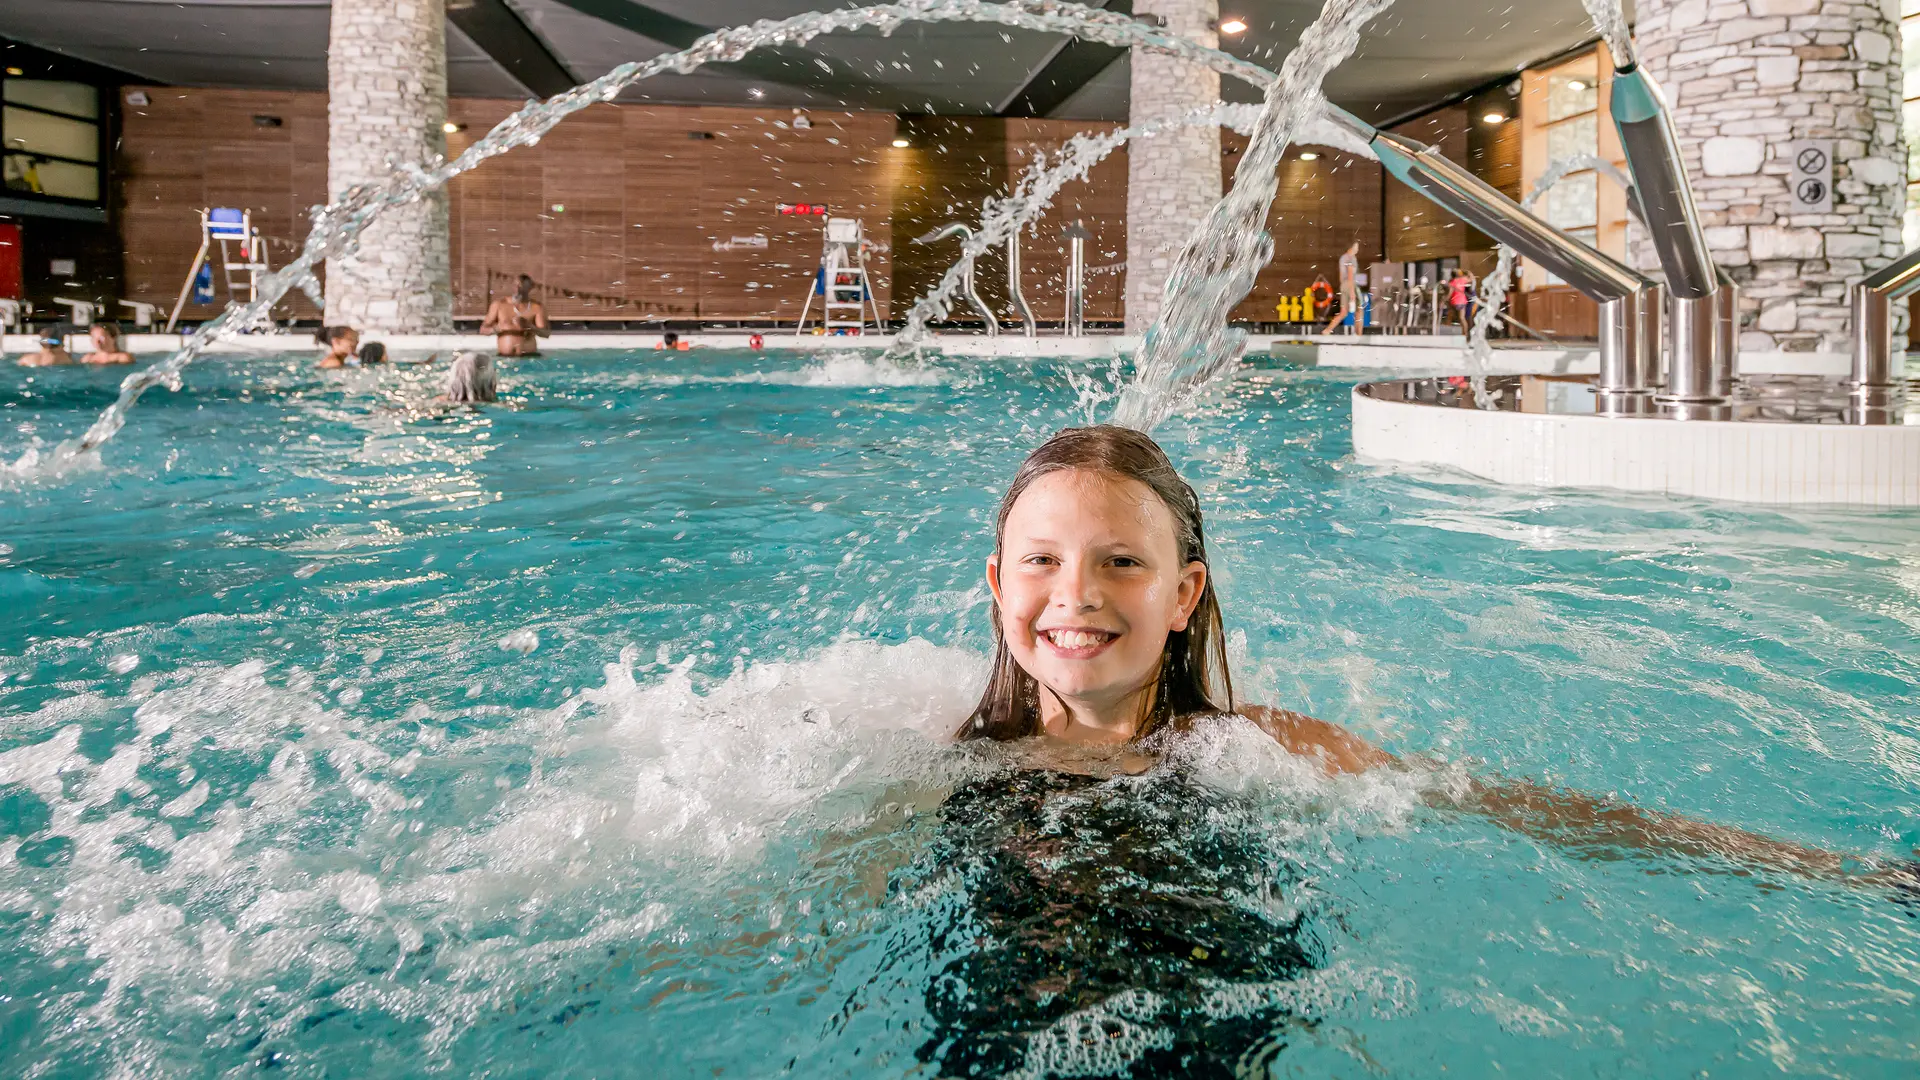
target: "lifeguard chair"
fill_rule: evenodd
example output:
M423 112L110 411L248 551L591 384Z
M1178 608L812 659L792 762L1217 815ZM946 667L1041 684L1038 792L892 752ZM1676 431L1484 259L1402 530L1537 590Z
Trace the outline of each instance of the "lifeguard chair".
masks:
M214 299L213 276L209 256L216 243L228 303L240 301L243 289L248 304L257 298L260 278L271 270L264 238L252 223L250 209L208 208L201 211L201 243L166 325L166 332L172 333L190 293L198 302L211 303ZM264 313L255 325L238 328L244 331L261 329L268 321ZM239 261L235 261L231 245L237 245Z
M821 260L814 274L796 329L796 336L804 335L814 296L822 299L821 322L817 332L827 334L862 334L870 321L878 330L880 321L869 285L866 258L867 244L864 238L862 220L852 218L828 217L825 222Z

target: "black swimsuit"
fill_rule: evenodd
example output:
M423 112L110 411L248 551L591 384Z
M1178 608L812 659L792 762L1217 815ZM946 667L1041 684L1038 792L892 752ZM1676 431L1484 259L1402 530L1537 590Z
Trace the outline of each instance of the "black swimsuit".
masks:
M933 1032L918 1054L939 1064L941 1076L993 1076L1024 1068L1032 1075L1083 1074L1103 1061L1110 1074L1143 1077L1234 1076L1284 1047L1280 1010L1223 1008L1222 984L1269 983L1296 978L1323 965L1322 951L1302 915L1277 916L1275 899L1298 875L1270 843L1250 807L1164 769L1106 780L1041 771L1014 772L965 785L946 800L924 874L954 874L965 897L954 923L936 930L935 950L946 960L925 995ZM1073 1062L1074 1046L1095 1051Z

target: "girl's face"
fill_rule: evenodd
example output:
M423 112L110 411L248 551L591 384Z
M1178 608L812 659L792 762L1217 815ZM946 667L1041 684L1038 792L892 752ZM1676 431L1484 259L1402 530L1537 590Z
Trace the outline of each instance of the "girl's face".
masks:
M1004 640L1018 665L1068 705L1100 714L1123 704L1156 680L1169 633L1185 629L1203 592L1207 570L1201 562L1180 562L1174 514L1144 483L1103 473L1064 469L1044 476L1024 490L1008 515L998 553L987 560L987 580L999 606Z

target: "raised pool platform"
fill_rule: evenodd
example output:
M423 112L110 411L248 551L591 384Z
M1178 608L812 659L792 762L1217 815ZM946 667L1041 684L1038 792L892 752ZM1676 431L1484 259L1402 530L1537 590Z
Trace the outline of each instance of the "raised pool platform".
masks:
M1270 355L1309 366L1418 374L1467 373L1474 369L1463 338L1457 335L1369 335L1364 337L1312 335L1250 335L1248 355ZM1104 357L1137 351L1141 340L1136 336L1097 333L1082 337L936 333L935 344L944 353L974 356ZM1556 345L1527 342L1497 342L1490 371L1497 374L1595 374L1598 369L1598 350L1587 342ZM1743 353L1739 363L1740 374L1842 376L1850 363L1843 353ZM659 344L661 332L562 332L541 340L543 350L618 349L651 350ZM494 349L494 337L480 334L406 335L369 333L366 339L383 341L390 350L416 354ZM767 349L834 350L887 347L894 335L826 336L775 331L760 333ZM299 351L315 347L308 333L244 334L217 342L210 351L227 353ZM172 352L189 339L181 334L135 334L126 335L126 348L137 353ZM700 348L748 348L749 332L682 333L680 339ZM39 348L32 335L4 335L0 348L12 355ZM68 346L77 353L90 348L85 335L75 335Z
M1841 504L1889 507L1920 506L1920 410L1907 409L1910 387L1903 384L1882 403L1864 409L1833 379L1797 375L1748 376L1729 406L1666 406L1644 401L1645 415L1598 415L1589 377L1520 375L1490 377L1496 408L1478 408L1464 378L1395 379L1361 384L1351 393L1354 455L1365 463L1446 468L1503 484L1539 487L1601 488L1772 504Z

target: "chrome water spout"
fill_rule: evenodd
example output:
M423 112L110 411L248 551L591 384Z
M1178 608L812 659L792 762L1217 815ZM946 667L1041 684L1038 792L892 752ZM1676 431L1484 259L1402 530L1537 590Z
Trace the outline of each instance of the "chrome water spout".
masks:
M1915 249L1853 286L1851 299L1853 328L1853 348L1852 367L1848 384L1856 393L1868 389L1893 387L1892 304L1920 290L1920 249Z
M1719 277L1706 242L1666 102L1657 84L1642 70L1631 66L1617 68L1611 83L1610 107L1648 231L1666 278L1667 291L1675 300L1708 297L1716 291Z
M1084 337L1084 300L1085 244L1092 234L1077 221L1072 225L1064 227L1063 232L1069 242L1069 258L1066 280L1064 335L1070 337Z
M1367 140L1383 166L1399 180L1446 211L1537 262L1601 306L1601 381L1597 390L1603 394L1644 394L1651 390L1654 372L1645 361L1646 351L1640 340L1643 305L1657 302L1657 286L1646 277L1551 226L1434 149L1415 140L1373 128L1346 111L1328 105L1325 112L1332 122Z
M1666 101L1657 84L1628 57L1615 71L1611 86L1610 108L1633 181L1633 192L1666 279L1670 369L1662 400L1704 404L1723 403L1731 393L1737 358L1737 291L1711 258Z
M970 305L983 319L987 336L997 336L999 328L996 316L978 293L975 285L973 257L967 256L963 258L961 288ZM973 230L963 223L955 222L936 229L916 238L913 242L920 245L931 244L950 237L959 236L964 242L972 237Z
M1020 231L1016 229L1008 238L1006 259L1008 292L1013 304L1023 323L1025 336L1032 338L1037 337L1037 323L1023 293L1021 281L1022 273L1020 243Z
M1892 304L1920 290L1920 249L1913 250L1860 282L1852 288L1853 347L1852 370L1846 384L1851 394L1843 419L1850 423L1868 425L1901 423L1903 391L1893 372L1892 325Z

